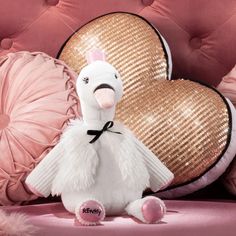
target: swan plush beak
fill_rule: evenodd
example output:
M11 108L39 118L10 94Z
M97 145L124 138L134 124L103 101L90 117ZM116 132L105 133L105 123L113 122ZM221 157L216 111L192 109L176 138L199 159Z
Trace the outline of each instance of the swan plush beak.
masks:
M94 94L95 98L99 105L101 109L108 109L114 106L115 104L115 93L114 89L110 86L106 84L102 84L95 89Z

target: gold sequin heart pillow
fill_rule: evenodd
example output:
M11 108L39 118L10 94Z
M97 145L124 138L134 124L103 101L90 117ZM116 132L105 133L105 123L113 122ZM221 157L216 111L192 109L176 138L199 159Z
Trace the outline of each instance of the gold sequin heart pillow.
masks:
M62 48L59 58L64 61L78 73L86 64L85 55L89 50L98 48L104 50L107 56L107 61L116 67L120 73L123 80L125 94L116 111L116 118L128 126L144 144L150 148L166 165L175 175L175 179L166 190L158 193L159 196L170 198L187 194L206 186L218 178L226 169L236 152L236 147L232 143L236 141L235 128L236 119L230 104L226 99L214 90L203 85L186 80L169 80L171 72L171 58L167 44L158 31L144 19L136 15L125 13L112 13L100 17L86 24L71 36Z

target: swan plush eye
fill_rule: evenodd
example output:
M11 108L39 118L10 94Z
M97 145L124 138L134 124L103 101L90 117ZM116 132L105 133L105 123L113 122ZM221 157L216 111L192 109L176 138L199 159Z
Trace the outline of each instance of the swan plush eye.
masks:
M89 78L88 77L84 77L82 80L83 80L85 84L88 84L89 80Z
M115 79L118 79L118 75L116 74L114 74Z

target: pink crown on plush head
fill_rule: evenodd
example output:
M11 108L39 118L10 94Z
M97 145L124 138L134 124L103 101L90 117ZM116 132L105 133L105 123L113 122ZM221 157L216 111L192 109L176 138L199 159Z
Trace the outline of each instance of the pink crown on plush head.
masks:
M98 60L102 61L106 61L106 59L104 51L103 51L99 49L93 49L86 53L86 59L88 64L92 63L93 62Z

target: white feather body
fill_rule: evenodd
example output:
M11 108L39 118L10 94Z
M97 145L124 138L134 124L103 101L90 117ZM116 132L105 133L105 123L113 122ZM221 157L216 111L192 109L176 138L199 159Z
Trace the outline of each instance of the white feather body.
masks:
M86 133L88 128L79 120L73 122L72 126L64 133L62 140L64 147L64 154L59 163L58 172L53 181L52 186L52 194L62 195L62 202L69 211L74 212L75 207L80 203L86 200L95 199L104 204L107 214L118 214L130 202L136 199L141 198L143 190L149 186L149 175L146 167L140 154L135 147L135 143L132 139L132 135L123 125L116 123L111 130L120 132L123 134L118 134L107 131L105 131L93 145L88 142L94 138Z

